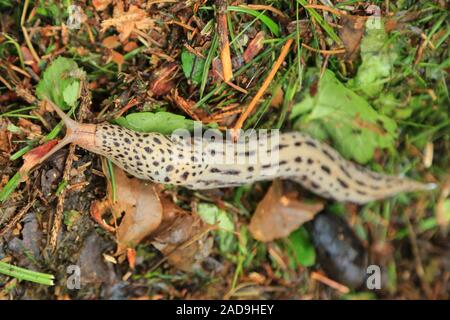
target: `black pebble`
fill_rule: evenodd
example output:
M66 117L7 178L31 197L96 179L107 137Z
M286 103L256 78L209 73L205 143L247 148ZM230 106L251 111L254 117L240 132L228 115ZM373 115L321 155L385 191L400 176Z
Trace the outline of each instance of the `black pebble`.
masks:
M344 219L334 214L328 213L319 213L309 225L311 234L317 253L317 258L320 265L329 277L353 289L361 288L365 285L368 263L368 255L359 239Z

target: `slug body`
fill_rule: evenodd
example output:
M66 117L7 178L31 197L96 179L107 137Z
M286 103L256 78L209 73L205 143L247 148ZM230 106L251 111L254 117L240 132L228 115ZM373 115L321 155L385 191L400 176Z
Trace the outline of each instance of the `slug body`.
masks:
M54 106L55 110L64 121L68 128L66 137L54 149L59 149L68 143L74 143L90 151L104 156L110 159L117 165L135 177L159 183L178 185L197 190L235 186L276 178L289 179L299 183L305 188L321 196L339 201L347 201L357 203L364 203L391 196L400 192L419 190L430 190L432 186L407 179L379 174L365 169L345 159L334 149L300 132L282 133L273 145L267 146L266 139L257 138L242 142L237 150L235 143L194 138L192 140L174 139L158 133L140 133L107 123L97 125L77 123L69 118L58 108ZM226 155L238 156L238 161L223 161Z

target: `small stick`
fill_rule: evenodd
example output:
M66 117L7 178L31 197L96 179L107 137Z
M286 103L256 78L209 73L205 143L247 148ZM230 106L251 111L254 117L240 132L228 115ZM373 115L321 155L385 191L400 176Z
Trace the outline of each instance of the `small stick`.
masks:
M346 52L346 49L343 48L331 50L327 50L317 49L310 46L306 44L302 43L301 46L311 51L319 53L326 55L330 55L341 54Z
M233 75L231 59L230 46L228 38L229 37L228 30L227 17L226 19L227 1L225 0L216 0L216 4L218 8L217 26L217 30L219 37L220 56L221 56L223 75L224 80L227 84L233 77Z
M322 5L318 5L310 4L312 5L308 5L304 6L305 8L318 9L330 12L334 14L340 16L340 15L344 15L348 14L344 11L341 11L330 7L328 6Z
M32 207L36 200L35 195L33 195L33 197L31 201L16 215L15 215L9 223L1 230L0 231L0 237L4 236L8 230L12 229L23 217L29 210Z
M269 5L250 4L246 5L240 5L240 7L246 7L250 9L257 10L265 10L270 11L275 14L278 15L283 18L288 18L288 16L281 11L270 5Z
M344 294L350 292L349 288L325 276L320 273L316 272L312 272L311 274L311 278L320 282Z
M256 94L246 109L241 115L237 121L233 129L234 133L241 129L245 121L250 114L259 102L260 99L263 95L269 86L271 82L281 65L285 59L293 42L293 39L289 39L285 44L282 49L280 54L272 69L269 73L261 87Z

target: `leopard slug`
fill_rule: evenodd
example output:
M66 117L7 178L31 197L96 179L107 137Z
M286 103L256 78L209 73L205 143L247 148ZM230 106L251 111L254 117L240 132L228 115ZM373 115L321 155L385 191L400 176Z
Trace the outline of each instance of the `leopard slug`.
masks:
M217 162L205 161L205 157L214 154L223 153L235 143L219 141L204 141L194 138L193 143L181 142L159 133L140 133L110 123L92 124L81 124L71 119L55 105L48 101L65 123L67 130L66 135L51 152L41 159L40 164L53 153L69 143L73 143L92 152L105 156L127 172L138 178L159 183L178 185L197 190L237 186L263 180L269 180L277 178L293 180L317 195L327 198L345 202L352 202L361 204L391 196L401 192L435 189L435 184L423 184L409 179L372 172L343 158L340 154L329 146L299 132L281 133L277 143L274 147L278 151L276 164L270 155L263 160L234 162ZM244 142L242 156L247 160L262 150L262 143L258 140L250 142ZM194 146L201 142L200 153Z

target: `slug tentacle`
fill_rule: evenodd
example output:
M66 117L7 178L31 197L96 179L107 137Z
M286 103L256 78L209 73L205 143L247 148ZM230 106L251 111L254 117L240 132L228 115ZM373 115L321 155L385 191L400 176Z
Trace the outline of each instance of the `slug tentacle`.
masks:
M141 133L107 123L96 125L79 123L69 118L59 108L49 101L51 105L67 125L67 135L55 149L59 149L68 143L74 143L90 151L105 156L127 172L141 179L162 183L178 185L196 190L236 186L263 180L278 178L289 179L299 183L307 189L321 196L341 201L363 203L391 196L399 192L434 189L434 184L423 184L412 180L375 173L346 160L336 151L327 145L299 132L284 133L279 135L279 143L267 149L262 138L252 141L242 142L242 151L235 151L235 143L194 138L189 141L173 140L159 133ZM214 157L225 155L227 150L232 150L232 154L242 156L240 161L214 161ZM278 158L274 161L275 151Z
M40 159L39 164L43 163L47 159L57 152L59 150L68 144L73 143L94 153L98 153L98 149L96 147L95 137L96 125L90 124L83 124L73 120L66 115L61 109L52 102L47 99L45 101L58 115L63 121L66 127L66 134L64 138L58 142L58 144L48 153Z

